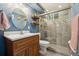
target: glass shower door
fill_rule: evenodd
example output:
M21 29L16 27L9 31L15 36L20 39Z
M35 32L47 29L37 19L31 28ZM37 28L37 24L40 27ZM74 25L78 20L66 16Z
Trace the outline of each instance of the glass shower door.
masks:
M70 50L68 44L69 39L70 41L71 35L71 16L70 11L71 13L70 9L62 11L61 11L57 13L56 13L53 15L54 19L53 17L50 21L49 18L47 24L48 30L47 32L48 38L47 40L51 43L50 44L49 50L56 51L56 52L61 54L64 55L70 55ZM57 14L58 14L59 15L57 15ZM53 20L52 21L52 19L53 19ZM56 16L55 16L55 15L56 15Z

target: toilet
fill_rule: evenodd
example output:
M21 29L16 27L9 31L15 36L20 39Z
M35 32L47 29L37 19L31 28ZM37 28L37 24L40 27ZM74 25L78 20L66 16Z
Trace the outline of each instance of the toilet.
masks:
M40 40L40 54L42 55L46 55L47 53L47 49L49 45L49 42L44 40Z

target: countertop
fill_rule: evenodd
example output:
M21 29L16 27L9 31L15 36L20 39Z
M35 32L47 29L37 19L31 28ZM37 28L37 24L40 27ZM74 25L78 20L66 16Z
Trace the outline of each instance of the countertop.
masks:
M24 32L23 34L16 32L18 33L11 32L13 33L9 32L11 33L7 32L9 33L4 33L4 37L5 37L11 40L12 41L18 40L29 37L37 35L41 36L40 35L40 33L32 33Z

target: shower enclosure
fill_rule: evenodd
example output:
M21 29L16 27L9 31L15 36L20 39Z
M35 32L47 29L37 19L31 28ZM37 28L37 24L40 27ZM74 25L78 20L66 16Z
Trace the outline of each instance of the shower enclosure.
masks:
M46 15L45 14L43 18L42 16L40 20L39 24L40 22L39 28L41 35L41 39L46 40L50 42L48 50L51 50L53 52L54 51L63 55L70 55L70 50L68 44L68 42L71 38L71 9L69 8L70 9L66 9L61 11L50 13Z

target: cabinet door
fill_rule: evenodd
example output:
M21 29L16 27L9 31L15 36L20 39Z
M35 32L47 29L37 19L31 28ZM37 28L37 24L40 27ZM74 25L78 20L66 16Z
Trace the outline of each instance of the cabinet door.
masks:
M21 49L15 52L14 53L15 56L25 56L26 54L26 49L24 48Z
M33 47L34 51L34 55L37 56L39 55L39 44L35 44Z
M32 46L30 46L28 52L29 50L29 56L34 56L34 47Z
M26 47L25 54L27 56L29 56L29 51L28 47Z
M35 44L29 47L29 56L38 56L39 54L39 46L36 44Z

